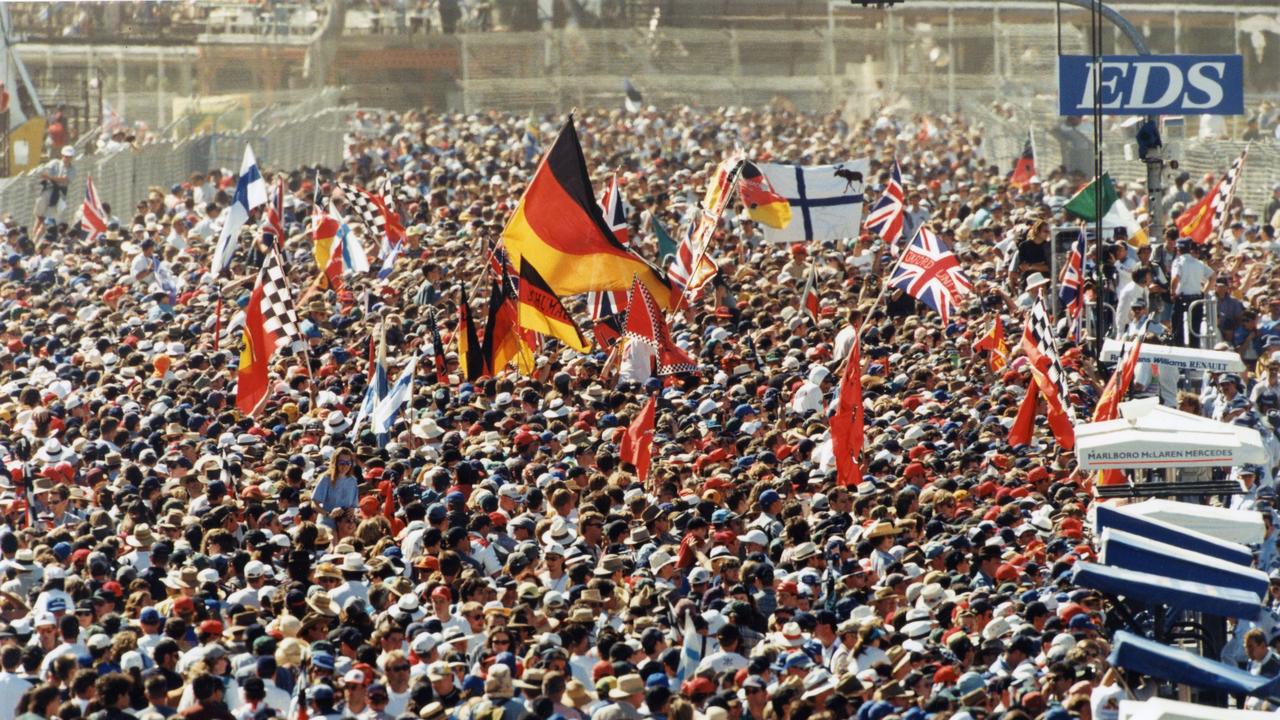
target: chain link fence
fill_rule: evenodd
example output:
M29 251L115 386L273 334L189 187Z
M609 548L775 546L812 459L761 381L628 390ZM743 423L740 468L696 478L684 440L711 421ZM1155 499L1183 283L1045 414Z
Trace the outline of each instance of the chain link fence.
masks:
M116 216L127 217L134 203L145 198L150 187L167 188L195 173L217 168L238 172L246 145L251 145L261 167L287 169L317 165L336 166L341 162L350 113L355 108L336 106L336 93L328 96L334 101L330 107L318 108L315 103L308 103L292 112L271 118L263 117L238 133L208 133L177 141L163 140L145 145L138 149L83 156L75 161L77 175L68 191L61 218L70 222L83 201L86 174L91 175L101 201L109 204ZM37 168L24 174L0 180L0 215L11 215L19 224L28 224L34 220L34 210L40 187Z

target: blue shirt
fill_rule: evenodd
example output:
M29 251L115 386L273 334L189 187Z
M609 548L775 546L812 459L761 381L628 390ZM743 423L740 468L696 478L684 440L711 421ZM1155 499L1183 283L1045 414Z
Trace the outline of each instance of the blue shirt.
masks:
M338 479L336 483L327 476L321 479L312 495L312 499L326 512L331 512L339 508L355 508L358 500L358 483L355 477L347 476Z

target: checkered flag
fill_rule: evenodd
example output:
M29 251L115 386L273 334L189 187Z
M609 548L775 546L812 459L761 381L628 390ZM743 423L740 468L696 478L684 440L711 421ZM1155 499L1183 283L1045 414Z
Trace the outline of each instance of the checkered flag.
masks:
M1066 382L1066 376L1060 362L1052 330L1052 324L1041 300L1037 300L1029 312L1026 320L1022 342L1022 349L1028 358L1037 384L1051 408L1063 411L1074 425L1076 419L1073 406L1069 402L1070 392Z
M278 252L273 251L268 253L258 279L262 294L259 306L263 317L263 329L270 339L270 346L273 351L278 351L288 347L294 352L302 352L305 348L306 342L300 326L286 274Z
M337 183L337 188L342 191L349 204L352 211L358 215L367 229L377 237L385 238L385 242L391 246L398 245L404 238L404 230L398 217L386 199L364 188L346 183Z

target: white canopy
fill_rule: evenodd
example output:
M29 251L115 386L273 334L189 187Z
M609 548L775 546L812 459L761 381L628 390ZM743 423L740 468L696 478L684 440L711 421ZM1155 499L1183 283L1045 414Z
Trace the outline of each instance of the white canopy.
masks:
M1276 713L1222 708L1158 698L1142 701L1124 699L1119 702L1118 720L1274 720Z
M1249 545L1260 543L1264 539L1265 529L1260 513L1255 511L1233 510L1226 508L1160 499L1149 499L1144 501L1123 506L1123 512L1153 519L1216 538L1223 541Z
M1253 429L1220 422L1159 405L1158 398L1147 398L1119 404L1121 419L1081 424L1075 427L1077 460L1082 470L1212 467L1266 462L1267 457L1259 432Z
M1139 351L1139 361L1170 367L1180 370L1200 370L1214 372L1242 372L1246 367L1237 351L1219 351L1143 343ZM1102 362L1117 362L1125 352L1128 344L1114 339L1105 339L1101 356Z

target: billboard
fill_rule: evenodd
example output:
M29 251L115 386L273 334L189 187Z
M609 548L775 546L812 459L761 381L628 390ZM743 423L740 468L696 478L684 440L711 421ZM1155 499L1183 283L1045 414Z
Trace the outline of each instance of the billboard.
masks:
M1103 114L1116 115L1210 114L1217 115L1244 114L1243 60L1241 55L1109 55L1101 58L1101 79L1097 82ZM1065 116L1088 116L1093 114L1095 80L1092 56L1062 55L1058 59L1059 113Z

